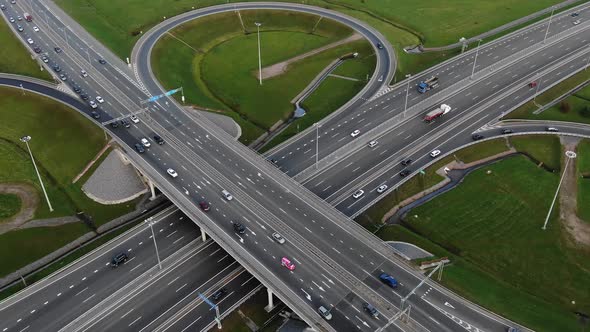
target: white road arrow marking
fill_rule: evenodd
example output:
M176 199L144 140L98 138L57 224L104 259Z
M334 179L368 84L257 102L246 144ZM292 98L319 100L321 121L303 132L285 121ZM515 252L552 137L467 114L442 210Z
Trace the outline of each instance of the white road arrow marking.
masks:
M455 307L449 303L447 302L445 302L444 305L453 309L455 309Z
M311 297L306 291L301 288L301 291L305 294L307 299L310 301L312 301Z

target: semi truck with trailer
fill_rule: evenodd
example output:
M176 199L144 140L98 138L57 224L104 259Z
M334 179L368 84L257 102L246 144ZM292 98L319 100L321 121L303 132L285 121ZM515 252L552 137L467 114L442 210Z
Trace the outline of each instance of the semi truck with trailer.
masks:
M440 107L437 108L427 113L424 118L424 121L429 122L451 111L451 107L449 105L445 104L441 104Z

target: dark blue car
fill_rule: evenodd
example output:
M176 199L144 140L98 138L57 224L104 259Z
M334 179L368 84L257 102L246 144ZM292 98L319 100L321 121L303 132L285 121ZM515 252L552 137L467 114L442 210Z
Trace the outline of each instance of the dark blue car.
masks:
M386 284L393 288L396 288L398 285L398 283L396 279L389 275L385 273L382 273L379 277L380 280Z

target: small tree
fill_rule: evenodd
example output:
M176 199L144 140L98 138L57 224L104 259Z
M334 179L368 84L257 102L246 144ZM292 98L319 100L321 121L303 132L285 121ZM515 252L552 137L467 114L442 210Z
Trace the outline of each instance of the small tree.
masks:
M582 117L590 118L590 105L581 108L579 112Z
M571 105L566 101L561 101L560 106L560 111L563 113L568 113L571 109Z

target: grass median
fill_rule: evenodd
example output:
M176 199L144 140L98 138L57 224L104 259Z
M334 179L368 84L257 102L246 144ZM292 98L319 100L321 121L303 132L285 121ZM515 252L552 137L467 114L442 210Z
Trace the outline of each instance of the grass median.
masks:
M17 38L7 24L5 20L0 20L0 46L0 73L10 73L34 77L46 80L51 80L51 76L45 71L40 71L40 63L39 63L31 58L31 54Z
M22 204L21 200L17 195L13 194L9 194L1 193L0 196L0 224L4 220L13 216L19 212L21 208Z
M584 139L578 145L577 152L578 186L578 196L577 200L578 206L578 216L590 224L590 203L590 139Z

